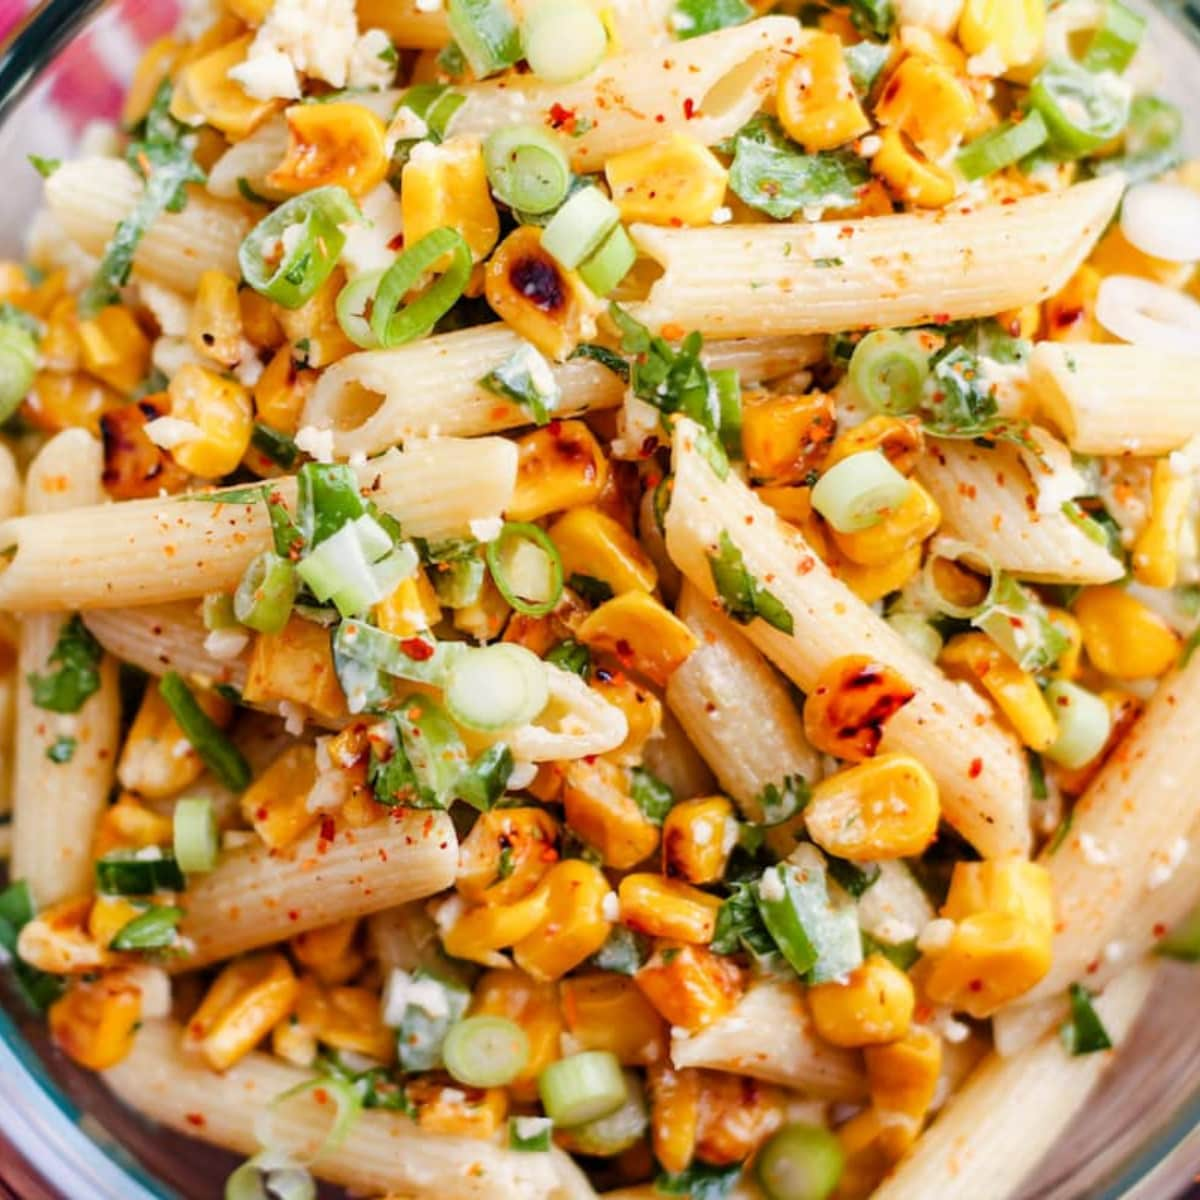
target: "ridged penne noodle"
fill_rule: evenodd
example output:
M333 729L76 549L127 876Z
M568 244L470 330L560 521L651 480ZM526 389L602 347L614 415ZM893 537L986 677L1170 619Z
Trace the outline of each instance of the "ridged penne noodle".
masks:
M667 702L689 737L711 767L723 789L752 821L762 819L758 798L769 784L780 784L786 776L801 775L811 784L819 776L820 758L805 739L803 723L787 686L749 641L692 584L684 584L676 612L700 640L700 647L674 672L667 686Z
M75 712L53 712L34 703L29 676L55 670L48 663L66 619L59 614L33 613L24 618L20 626L15 724L13 847L13 877L25 879L40 906L86 891L92 878L91 847L96 822L112 789L119 740L120 704L117 660L105 654L99 663L99 686ZM26 487L26 508L51 523L64 519L66 509L96 503L101 495L102 450L96 439L82 429L71 429L49 441L31 465ZM68 761L52 762L47 753L62 738L72 747ZM71 587L65 583L61 608L71 604Z
M1030 362L1031 380L1041 416L1056 426L1072 449L1078 453L1156 455L1177 449L1200 432L1200 355L1134 346L1043 342L1035 346Z
M796 983L764 982L751 986L731 1013L692 1035L677 1030L672 1036L671 1057L675 1067L702 1067L744 1074L791 1088L820 1099L852 1101L863 1097L866 1087L860 1055L830 1045L816 1034L802 990Z
M172 965L177 969L190 969L287 938L299 932L384 909L440 891L453 882L457 865L457 841L452 823L445 812L399 809L373 824L356 829L339 826L332 840L326 840L319 826L285 851L273 851L261 844L224 852L215 870L194 880L181 902L187 913L179 929L194 949Z
M1048 512L1038 512L1038 489L1016 448L1006 444L987 448L971 442L933 441L918 462L917 476L942 509L942 532L981 551L999 568L1022 579L1051 583L1101 584L1122 578L1124 566L1102 545L1092 539L1058 507Z
M0 578L0 605L13 609L109 608L185 599L217 591L232 591L254 556L271 545L271 528L266 506L260 501L219 503L207 498L178 497L121 503L54 517L19 517L0 524L0 544L18 547ZM498 516L510 502L516 475L516 447L498 439L459 441L445 439L389 455L356 468L362 486L376 503L401 521L407 534L433 538L466 535L471 520ZM295 479L273 480L269 487L290 505L295 501Z
M393 350L369 351L349 356L326 370L309 398L302 418L304 425L333 432L333 452L340 458L359 453L373 454L417 436L478 436L530 424L530 415L524 408L480 387L479 380L510 357L523 343L519 335L500 323L444 334ZM712 344L704 357L712 368L736 368L747 383L768 380L812 364L824 350L818 338L763 338ZM595 361L580 358L552 367L563 397L555 413L560 416L619 406L626 390L618 376Z
M433 1133L400 1114L371 1109L359 1114L343 1142L312 1164L315 1175L362 1193L412 1193L438 1196L440 1200L567 1200L579 1193L562 1190L556 1153L539 1154L509 1151L482 1139ZM118 1097L145 1116L165 1126L248 1156L261 1149L255 1130L261 1127L261 1114L275 1098L315 1077L312 1072L293 1067L265 1053L253 1053L224 1073L216 1073L184 1051L182 1027L172 1022L150 1021L139 1031L131 1054L103 1076ZM321 1145L330 1128L329 1103L320 1104L310 1093L275 1110L271 1128L283 1144L310 1158Z
M664 708L659 736L649 739L643 752L645 765L652 773L672 788L676 799L685 799L709 794L715 791L717 786L713 773L685 732L670 708Z
M658 262L664 271L634 315L655 329L673 325L717 337L818 333L863 328L905 326L983 316L1037 302L1056 292L1074 273L1112 217L1122 191L1121 177L1113 175L1067 189L963 213L893 215L853 221L679 229L636 224L631 231L641 251Z
M953 684L833 576L796 531L787 526L732 473L721 481L695 443L700 431L692 421L680 420L676 425L674 456L675 483L666 520L668 549L674 561L699 591L710 598L716 593L708 557L716 553L722 532L726 532L743 555L747 569L790 612L795 630L791 637L757 619L744 628L747 637L804 692L810 691L822 668L839 657L867 653L898 672L916 691L914 699L889 719L881 748L912 754L926 764L938 783L943 817L987 858L1029 853L1028 789L1023 758L1015 742L1000 730L983 701L964 687Z
M15 662L10 657L3 660L8 663L8 669L0 672L0 815L10 813L12 804L13 770L13 741L16 695L20 684ZM23 502L23 483L15 458L7 444L0 442L0 520L20 513ZM4 613L0 618L8 628L0 628L0 647L7 643L9 649L19 646L19 627L13 618ZM5 827L5 839L11 841L11 832Z
M1006 1200L1018 1194L1019 1185L1057 1141L1114 1058L1113 1051L1071 1057L1055 1031L1021 1053L1007 1059L992 1053L952 1098L909 1155L872 1195L873 1200L922 1200L941 1195L971 1196L971 1200ZM1114 1044L1119 1046L1131 1029L1154 979L1154 965L1141 964L1125 972L1096 1000L1096 1008Z
M674 45L666 58L658 46L641 47L605 60L593 73L578 82L558 86L542 83L532 76L510 77L461 88L466 100L450 123L448 133L484 135L517 123L553 123L552 111L572 111L577 127L587 130L566 145L576 171L599 171L606 158L682 131L709 146L735 133L753 116L773 87L780 57L798 45L799 31L793 18L767 17L736 27L724 29Z
M160 216L139 243L134 259L134 274L187 293L195 292L201 273L211 268L236 278L240 276L236 252L254 222L242 208L215 199L197 188L192 188L184 211ZM135 208L144 186L134 170L118 159L95 157L70 161L58 168L45 184L46 203L69 237L89 254L101 254L119 222Z

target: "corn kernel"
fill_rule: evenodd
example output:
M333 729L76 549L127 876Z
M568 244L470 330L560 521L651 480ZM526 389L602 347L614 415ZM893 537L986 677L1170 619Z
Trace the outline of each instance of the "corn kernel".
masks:
M151 345L130 310L119 305L108 305L93 318L79 323L78 329L83 367L88 373L120 392L131 393L145 377L149 369Z
M682 943L660 943L652 956L635 974L635 982L669 1025L695 1032L728 1014L740 998L743 984L741 971L730 959L715 954L704 947Z
M631 978L608 972L595 972L572 977L561 983L561 1000L566 1029L582 1050L612 1052L625 1066L646 1066L667 1060L667 1029L662 1019Z
M905 1036L911 1023L915 1005L915 992L909 977L881 954L870 956L850 974L848 981L817 984L808 989L808 999L815 1027L822 1038L834 1045L850 1048L893 1042Z
M192 348L199 354L207 357L226 367L233 367L240 362L244 354L241 308L236 281L216 269L203 272L198 285L194 306L191 313L188 337Z
M161 815L142 805L137 797L126 792L119 796L116 803L105 809L99 820L92 850L95 859L118 849L140 849L151 845L166 846L173 840L173 823L170 817Z
M185 1040L191 1047L200 1051L214 1070L224 1071L251 1051L281 1021L291 1013L298 991L298 982L283 954L271 953L249 956L235 961L222 970L188 1023Z
M666 139L609 157L605 165L605 175L613 197L624 221L679 226L704 226L710 223L715 212L724 202L729 174L714 154L698 140L681 133L675 133Z
M278 308L271 300L250 288L242 288L238 295L244 336L256 347L265 350L275 350L286 339L277 315Z
M1173 666L1179 654L1179 639L1162 618L1146 605L1117 585L1084 588L1075 604L1074 613L1080 624L1084 646L1090 661L1100 672L1118 679L1157 678Z
M348 919L298 934L290 940L291 952L298 963L312 972L321 983L328 985L342 984L357 974L363 965L364 959L354 946L359 923L354 919Z
M841 556L835 549L829 556L828 563L833 574L845 584L863 603L872 604L901 589L915 577L921 565L922 547L917 544L901 552L891 562L876 566L863 566Z
M884 727L893 715L911 701L916 693L911 685L894 670L866 656L853 655L833 660L820 672L804 704L804 726L809 742L824 753L852 762L860 762L875 756L884 733Z
M352 102L334 102L325 104L298 104L288 108L286 114L290 142L285 157L265 178L269 188L292 194L323 186L341 186L353 196L361 197L383 182L389 167L385 122L364 105Z
M857 532L843 533L832 529L831 535L842 554L856 564L867 566L885 566L895 561L897 557L919 545L935 533L941 522L941 511L931 495L917 481L911 481L910 491L902 504L875 525Z
M315 1034L296 1019L294 1015L283 1019L272 1031L271 1049L276 1056L293 1065L310 1068L315 1062L319 1048Z
M582 421L564 421L532 432L517 439L518 457L518 473L515 491L507 512L510 519L521 521L535 520L552 512L595 503L603 491L609 475L608 461L599 443Z
M1045 36L1046 20L1046 0L966 0L958 26L958 39L968 54L975 55L990 52L998 54L1008 69L1032 62L1042 48Z
M607 702L620 709L626 717L628 732L623 743L603 757L619 765L632 766L641 764L646 744L660 733L663 718L662 705L656 696L645 687L640 686L623 671L602 665L593 668L588 682Z
M372 988L344 986L325 988L311 976L306 976L299 984L295 997L295 1012L300 1023L314 1032L320 1042L335 1049L360 1054L384 1063L388 1062L395 1056L396 1032L383 1023L378 993Z
M698 646L698 640L689 628L656 600L642 592L628 592L601 605L578 628L576 635L581 642L593 648L614 654L625 668L635 670L660 686L665 686L671 675Z
M171 114L186 124L197 114L234 141L245 138L282 106L281 102L256 100L248 95L237 82L229 77L229 70L245 62L254 35L247 34L192 61L180 72L171 106Z
M345 698L335 673L328 630L294 615L279 635L258 635L255 640L242 699L249 703L286 701L303 706L326 720L337 720L345 715Z
M898 1114L914 1122L919 1127L928 1112L936 1095L942 1061L942 1044L938 1035L919 1027L912 1027L903 1038L889 1044L868 1046L863 1050L872 1104L883 1114Z
M881 131L881 146L872 159L872 169L885 183L896 198L920 208L942 208L953 200L956 190L954 177L947 169L927 158L896 127L888 127Z
M501 1088L482 1089L441 1081L434 1075L413 1078L406 1086L407 1095L417 1109L417 1122L420 1128L431 1133L492 1140L498 1132L508 1113L507 1093Z
M1118 274L1139 276L1173 289L1182 289L1193 275L1193 264L1173 262L1148 255L1135 247L1125 238L1119 223L1114 223L1095 248L1090 258L1091 264L1101 277Z
M721 794L691 799L677 804L667 814L662 828L663 871L666 876L680 878L690 883L700 885L722 880L736 837L737 827L733 803Z
M599 579L610 586L615 595L630 591L652 592L657 585L657 572L638 542L619 522L592 507L578 507L570 510L553 524L548 532L562 558L564 573L568 578L577 573Z
M665 1170L675 1173L684 1171L694 1159L700 1112L700 1071L693 1068L676 1069L665 1063L651 1066L647 1073L647 1084L651 1111L650 1128L654 1155Z
M879 450L901 474L908 476L912 474L923 447L924 441L920 424L914 420L878 414L839 435L831 447L824 466L825 471L852 455L872 450ZM937 347L935 342L930 348L930 352Z
M101 479L108 496L113 499L135 499L156 497L165 492L171 495L187 487L190 477L164 450L153 443L145 431L148 422L169 413L169 402L165 393L157 393L107 411L100 418L100 429L104 450L104 466Z
M936 834L940 810L937 786L926 768L914 758L899 754L885 754L827 778L814 788L812 798L805 811L809 834L817 844L835 856L857 862L917 856L925 850Z
M172 417L195 425L196 433L177 443L171 451L176 462L185 469L204 478L214 479L230 473L236 468L248 448L253 430L253 411L247 390L234 380L223 377L189 362L176 373L169 385Z
M1193 492L1191 475L1177 473L1169 460L1164 458L1156 461L1152 472L1150 520L1138 535L1133 548L1132 563L1135 580L1149 588L1173 588L1178 580L1181 540Z
M501 1016L519 1025L525 1033L529 1044L529 1058L510 1086L515 1096L527 1100L536 1097L536 1080L545 1067L560 1057L560 1039L563 1027L559 1006L557 989L554 983L535 980L522 971L510 968L486 971L475 986L470 1013Z
M560 855L556 848L560 833L559 823L548 813L534 806L494 809L479 817L460 846L456 888L469 903L491 905L511 903L531 893Z
M963 52L955 43L924 26L915 24L909 24L900 26L899 33L900 46L907 54L916 56L947 68L956 75L961 76L966 73L966 57Z
M1095 308L1102 276L1095 267L1083 264L1057 294L1044 302L1044 322L1048 340L1058 342L1087 342L1103 340L1103 333L1096 319Z
M1073 614L1064 609L1049 606L1045 612L1050 622L1067 640L1067 646L1048 673L1054 679L1073 680L1079 676L1083 645L1081 626Z
M696 1134L696 1157L706 1163L723 1166L744 1162L784 1121L784 1093L775 1086L729 1072L705 1070L700 1072L699 1117Z
M895 1161L882 1147L883 1120L879 1112L872 1107L861 1111L837 1129L837 1136L841 1146L845 1162L838 1185L837 1200L867 1200L877 1190Z
M825 523L814 511L811 504L811 487L763 487L756 489L757 496L784 520L793 525L801 532L805 541L815 554L824 561L828 561L830 554Z
M80 369L82 358L82 349L79 331L80 322L77 301L68 295L54 302L46 315L44 332L40 345L40 359L43 369L57 373L70 373Z
M113 960L106 948L98 944L88 932L87 924L93 902L90 896L65 900L46 909L23 927L18 937L17 952L22 961L40 970L57 975L86 973L107 965Z
M93 982L76 982L49 1008L48 1023L55 1044L74 1061L93 1071L101 1071L113 1066L129 1054L141 1017L141 992L114 973Z
M278 305L273 308L275 317L304 367L315 369L327 366L356 351L358 347L349 338L341 327L336 314L336 301L346 282L345 272L339 267L333 271L327 279L305 303L296 309L286 309Z
M787 133L810 153L833 149L867 133L872 126L859 102L844 55L842 41L834 34L806 30L801 32L801 40L795 54L780 73L776 97L779 118Z
M121 405L121 396L104 384L82 373L61 374L51 371L39 371L21 409L22 414L37 428L53 434L67 428L81 427L98 436L102 416Z
M668 879L656 874L634 873L623 877L618 888L621 921L627 927L650 936L706 946L712 939L715 929L717 913L721 906L721 899L680 881Z
M308 796L316 780L315 749L309 744L294 744L285 749L250 786L241 796L241 807L244 818L253 826L265 843L273 849L285 848L303 835L316 821L318 814L307 807Z
M904 59L886 82L875 108L875 118L881 125L898 128L928 158L939 159L950 151L965 135L974 116L975 106L972 94L951 69L925 58L911 56Z
M317 377L316 372L297 367L290 346L283 346L276 352L251 391L256 415L262 422L278 432L292 435L297 432L304 405Z
M121 752L117 772L121 786L150 800L161 800L176 795L198 779L204 770L204 764L177 722L158 688L152 685L146 688L138 711ZM196 699L205 714L220 727L227 726L233 715L232 706L214 691L197 690Z
M428 146L404 166L400 196L406 244L411 245L427 234L441 228L454 228L470 246L475 263L484 261L498 242L500 223L488 183L481 142L474 137L456 137L438 146Z
M659 829L643 813L631 796L626 774L621 768L605 759L573 761L566 765L563 792L564 815L569 826L586 843L597 851L605 865L620 870L629 869L652 855L659 845Z
M528 937L544 923L550 911L550 891L543 885L521 899L505 904L481 905L467 909L443 935L443 946L450 956L488 965L496 965L498 951L508 948Z
M1030 304L1017 309L1006 310L996 315L996 321L1009 336L1017 339L1036 340L1041 328L1041 310L1038 304Z
M744 455L753 481L771 485L793 485L803 482L812 471L821 467L836 430L836 416L831 398L826 394L815 392L805 395L775 395L768 393L751 393L744 397L741 438Z
M612 927L604 915L604 899L609 893L608 881L598 869L580 860L565 860L552 867L538 887L548 896L548 911L545 918L536 929L514 947L514 959L517 965L536 979L547 980L560 978L593 954L605 943Z

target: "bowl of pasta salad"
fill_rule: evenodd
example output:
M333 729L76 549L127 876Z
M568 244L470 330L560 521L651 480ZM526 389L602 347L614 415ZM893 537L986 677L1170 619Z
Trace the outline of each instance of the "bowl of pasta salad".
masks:
M1178 1196L1200 1160L1200 1035L1191 1011L1200 951L1200 501L1200 142L1187 130L1198 54L1186 7L1105 0L206 0L69 4L48 0L0 54L3 246L0 283L0 1178L23 1197L444 1200L903 1200Z

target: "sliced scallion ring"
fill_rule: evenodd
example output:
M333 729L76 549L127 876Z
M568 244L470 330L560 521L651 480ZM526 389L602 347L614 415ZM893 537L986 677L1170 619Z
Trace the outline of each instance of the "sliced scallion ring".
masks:
M442 1054L445 1068L456 1081L471 1087L486 1088L506 1086L514 1081L528 1062L530 1050L528 1037L520 1026L502 1017L487 1015L479 1015L461 1019L450 1028L443 1043Z
M618 224L608 235L593 255L580 265L578 273L582 281L597 297L607 297L626 277L637 261L637 248L624 227Z
M845 1156L837 1137L823 1127L797 1123L785 1126L777 1131L760 1150L755 1162L755 1174L758 1182L768 1200L826 1200L837 1187L845 1166Z
M1058 734L1054 743L1044 751L1044 756L1069 769L1076 769L1085 765L1102 752L1111 731L1111 714L1103 699L1091 692L1065 680L1055 680L1045 689L1045 698L1058 726Z
M494 581L504 598L516 611L529 616L545 616L557 606L563 590L563 569L560 555L548 535L538 526L531 523L507 522L498 537L487 544L486 560Z
M239 1166L229 1177L225 1185L224 1200L316 1200L317 1192L316 1183L306 1169L290 1162L278 1155L263 1152Z
M526 59L534 74L550 83L569 83L581 78L595 69L606 53L608 40L605 26L593 7L582 0L540 0L522 21L521 36Z
M211 799L207 797L183 797L176 802L173 817L173 843L175 859L180 868L187 873L211 871L216 865L218 854L218 829Z
M26 396L35 379L38 357L37 341L29 331L13 321L0 322L0 421L5 421L14 413Z
M1032 110L1021 119L1007 121L967 144L957 155L956 164L965 178L970 181L981 179L1021 160L1045 144L1050 134L1039 111Z
M548 703L549 689L546 666L535 654L521 646L505 643L473 649L455 659L446 673L444 688L445 704L452 717L461 725L487 732L497 732L525 725L535 720Z
M1167 351L1193 353L1200 342L1200 303L1188 295L1136 276L1112 275L1103 279L1097 296L1095 317L1105 329L1130 344Z
M234 614L240 624L265 634L277 634L284 628L291 614L298 588L296 570L291 561L269 550L261 553L253 559L244 572L233 599Z
M473 262L471 251L464 238L453 228L441 228L430 233L405 250L384 274L375 296L370 319L370 330L383 348L394 348L426 335L462 295L470 279ZM440 277L407 305L404 298L445 255L450 255L450 262Z
M519 30L504 0L448 0L447 13L451 33L475 75L483 78L514 65L521 56Z
M1050 137L1051 149L1065 157L1083 157L1119 136L1127 123L1130 110L1130 91L1122 81L1111 75L1095 75L1075 62L1060 59L1049 62L1034 80L1029 93L1030 102L1043 118Z
M371 328L370 316L376 295L385 272L381 270L359 275L342 288L336 302L336 315L340 328L354 344L362 349L376 349L381 344Z
M318 1076L289 1089L275 1097L266 1108L259 1111L255 1124L255 1136L267 1152L297 1163L313 1162L342 1145L362 1110L361 1096L349 1082L329 1076ZM303 1154L308 1146L308 1138L302 1146L289 1146L277 1126L276 1116L284 1106L303 1100L312 1103L328 1115L332 1101L331 1121L327 1132L314 1152Z
M852 533L876 526L888 513L899 508L909 496L912 486L911 481L897 471L880 451L870 450L851 455L837 463L822 475L811 491L812 506L840 533Z
M874 411L894 416L906 415L919 408L930 373L929 355L922 347L919 335L890 330L879 330L865 335L855 348L850 362L849 377L853 389Z
M494 193L506 205L538 216L556 209L566 197L570 186L571 170L567 156L556 138L547 130L531 125L518 125L499 130L489 136L484 145L485 166Z
M558 1127L565 1128L586 1123L611 1113L625 1103L627 1096L626 1082L619 1062L613 1053L606 1051L586 1051L554 1061L542 1071L538 1081L539 1093L546 1113Z
M1093 72L1113 71L1119 74L1128 67L1140 45L1146 30L1146 19L1117 0L1106 0L1103 23L1095 32L1082 60L1084 67Z
M541 244L565 268L572 270L595 253L619 221L619 209L596 187L586 187L572 195L554 215L544 229Z

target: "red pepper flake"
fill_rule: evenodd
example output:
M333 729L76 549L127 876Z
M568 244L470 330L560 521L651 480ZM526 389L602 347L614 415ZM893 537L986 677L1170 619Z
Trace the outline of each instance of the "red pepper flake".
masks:
M549 122L552 128L557 130L564 129L569 133L573 130L576 120L576 114L573 109L569 109L556 102L552 106L549 111Z
M295 922L299 920L300 914L298 910L292 909L287 912L288 920Z
M983 768L983 764L982 759L978 757L972 760L969 770L969 776L973 779L977 778L981 775Z
M427 641L418 637L402 639L399 645L404 654L416 661L425 661L432 657L435 651L433 646Z
M322 819L320 830L320 838L327 842L331 842L335 840L336 834L336 826L334 820L331 816L327 816Z
M950 314L945 312L934 314L933 322L938 325L946 325L950 323L952 319Z
M685 119L689 120L694 119L697 115L696 107L692 98L689 97L684 99L683 108Z
M206 1118L202 1113L194 1112L185 1114L185 1119L188 1124L197 1128L203 1128L206 1124Z

